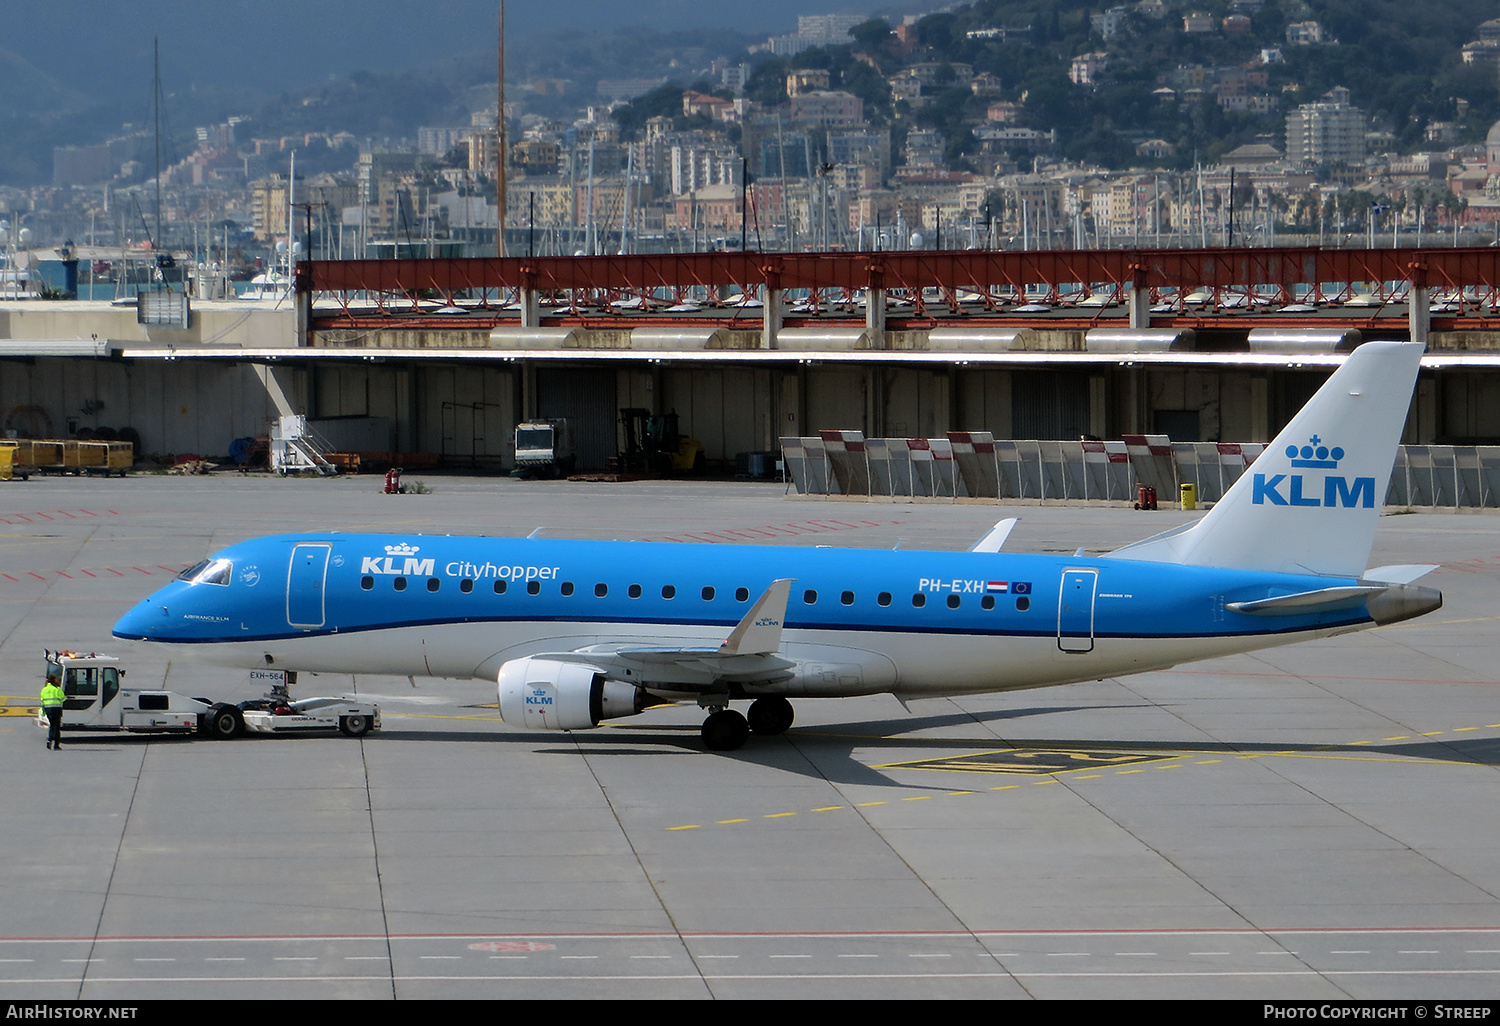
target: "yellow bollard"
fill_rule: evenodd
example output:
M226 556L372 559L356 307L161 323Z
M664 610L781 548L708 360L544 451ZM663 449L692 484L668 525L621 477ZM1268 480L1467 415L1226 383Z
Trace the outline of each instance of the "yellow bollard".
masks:
M1181 508L1184 510L1192 510L1196 509L1196 485L1193 483L1184 483L1180 485L1180 496Z

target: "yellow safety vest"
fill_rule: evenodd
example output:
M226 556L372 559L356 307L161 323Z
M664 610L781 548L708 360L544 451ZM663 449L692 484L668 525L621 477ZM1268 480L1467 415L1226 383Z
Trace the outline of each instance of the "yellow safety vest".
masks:
M55 684L49 683L42 688L39 696L41 705L45 708L62 706L67 698L62 688Z

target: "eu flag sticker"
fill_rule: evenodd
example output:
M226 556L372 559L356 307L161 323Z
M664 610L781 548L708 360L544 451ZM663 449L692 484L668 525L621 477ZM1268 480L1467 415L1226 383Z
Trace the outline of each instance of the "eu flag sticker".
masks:
M1030 595L1032 592L1032 586L1031 582L1018 582L1010 582L1010 593L1017 595Z

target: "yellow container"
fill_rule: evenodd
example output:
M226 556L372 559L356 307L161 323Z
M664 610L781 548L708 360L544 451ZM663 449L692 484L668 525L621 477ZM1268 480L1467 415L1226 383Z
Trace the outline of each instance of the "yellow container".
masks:
M107 461L105 465L108 471L119 471L123 477L125 471L133 469L134 461L133 444L129 442L112 441L103 443L107 449Z
M1180 485L1180 492L1181 508L1184 510L1191 510L1196 509L1196 485L1193 483L1184 483Z
M0 447L0 480L11 480L13 472L13 459L15 451L13 447Z
M77 461L76 465L79 469L104 467L107 463L108 451L106 442L82 441L76 443Z
M41 467L58 468L64 465L63 442L51 440L32 441L33 459L34 465Z

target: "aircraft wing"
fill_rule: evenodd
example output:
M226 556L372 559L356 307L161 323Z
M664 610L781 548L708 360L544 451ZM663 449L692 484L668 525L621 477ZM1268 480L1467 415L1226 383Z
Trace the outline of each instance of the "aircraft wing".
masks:
M769 684L792 678L796 662L777 655L792 579L773 581L718 648L703 646L680 647L615 644L592 646L568 652L538 654L538 658L593 665L619 679L636 682L644 686L669 686L688 690L709 689L726 683Z

